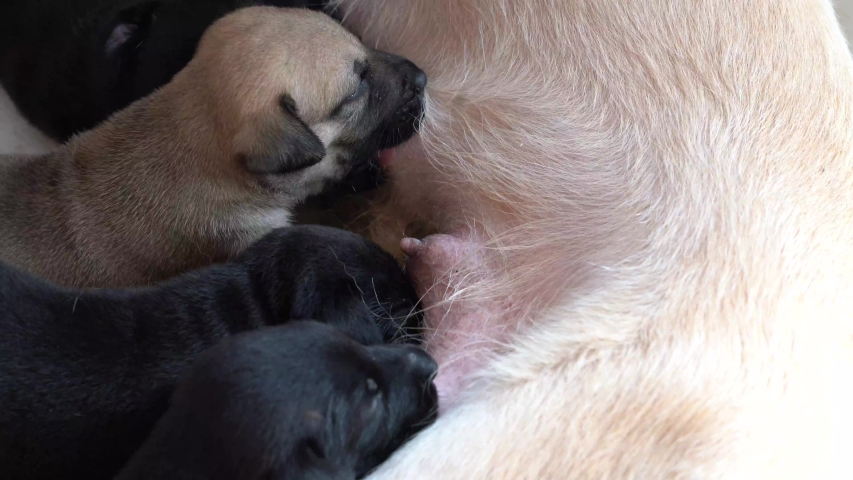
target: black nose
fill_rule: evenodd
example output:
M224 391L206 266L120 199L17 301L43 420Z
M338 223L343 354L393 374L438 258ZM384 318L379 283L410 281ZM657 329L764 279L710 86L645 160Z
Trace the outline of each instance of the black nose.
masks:
M402 73L402 85L404 92L404 97L409 98L422 95L427 84L428 79L426 73L409 60L401 59L399 65L400 73Z
M427 381L432 379L438 370L438 366L435 360L421 348L410 346L406 346L407 351L405 358L407 366L415 377L420 381Z
M413 76L413 80L412 81L415 87L422 92L425 88L427 84L427 76L424 71L420 70L419 68L415 67L415 72Z

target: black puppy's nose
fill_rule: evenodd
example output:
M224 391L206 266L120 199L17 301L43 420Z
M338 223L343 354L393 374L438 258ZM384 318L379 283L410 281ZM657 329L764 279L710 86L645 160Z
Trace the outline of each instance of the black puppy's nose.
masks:
M418 90L422 92L425 88L427 84L428 79L426 73L419 68L415 67L415 72L413 78L413 83Z
M405 360L408 367L414 376L420 381L427 381L432 379L438 371L438 366L435 360L421 348L410 346L406 346L407 352L405 356Z

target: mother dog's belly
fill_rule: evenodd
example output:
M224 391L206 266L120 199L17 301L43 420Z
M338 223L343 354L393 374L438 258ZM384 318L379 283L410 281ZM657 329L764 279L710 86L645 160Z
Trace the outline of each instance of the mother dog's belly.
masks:
M506 294L506 273L495 268L494 247L483 227L493 232L500 223L483 203L474 199L445 182L425 154L419 137L398 148L386 158L382 164L394 179L389 194L373 213L375 218L369 233L372 238L385 248L397 254L406 264L406 268L420 298L425 320L424 337L425 347L440 365L435 381L440 397L441 410L446 411L458 402L460 395L495 352L509 341L508 332L513 331L516 320L512 313L512 301Z
M386 160L386 167L394 178L390 195L380 206L370 233L373 239L405 260L407 270L420 297L425 319L424 339L426 348L441 366L435 381L441 398L440 406L443 412L458 404L462 393L472 386L480 371L508 345L512 343L512 336L519 330L522 318L533 309L532 297L520 293L518 279L525 275L512 264L519 258L503 249L497 238L512 228L513 222L501 216L499 205L477 196L464 182L448 181L424 152L421 139L415 139L396 150L394 157ZM547 276L547 269L539 271Z
M441 398L441 408L445 410L454 404L458 396L487 357L491 349L505 339L504 332L507 326L502 320L507 309L506 301L498 298L472 298L465 286L473 281L490 282L489 273L483 258L484 242L471 230L429 236L422 240L407 238L402 240L401 247L408 257L407 268L422 299L426 323L425 337L427 348L441 366L435 382Z
M764 4L750 2L662 3L618 0L561 2L496 0L339 0L347 23L368 41L414 59L429 74L430 107L420 139L425 154L396 158L391 211L384 211L371 237L394 249L410 220L424 220L446 235L405 243L411 272L425 299L428 347L441 361L440 383L445 407L454 407L394 457L380 478L564 478L569 471L576 478L830 478L818 472L824 462L805 450L829 451L825 436L799 434L802 411L820 412L824 422L838 414L822 407L822 389L811 386L828 370L821 365L843 343L850 344L850 197L851 159L851 61L827 0ZM488 234L471 236L461 225L473 224ZM482 377L463 398L459 395L474 375Z
M432 224L427 230L431 234L415 233L413 237L408 235L422 221L417 212L411 217L392 207L392 211L379 215L382 221L374 223L370 232L375 240L405 261L406 268L420 298L425 321L423 336L425 347L439 364L439 373L435 381L441 400L441 410L445 411L457 402L460 393L495 348L506 339L508 300L494 296L482 295L483 290L501 284L498 276L486 262L487 248L482 235L463 223L441 229L442 233L434 233L437 227ZM464 220L462 215L451 207L442 212L455 220ZM426 201L444 201L433 197ZM397 203L389 201L385 206ZM453 200L448 196L442 200Z

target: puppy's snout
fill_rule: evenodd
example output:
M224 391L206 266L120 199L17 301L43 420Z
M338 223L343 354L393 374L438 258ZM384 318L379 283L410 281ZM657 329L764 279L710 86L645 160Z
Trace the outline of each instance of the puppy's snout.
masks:
M427 84L427 78L426 73L417 67L413 65L414 69L414 72L411 76L411 84L416 94L422 94Z
M406 346L407 351L405 355L405 360L406 364L416 379L422 383L426 383L434 377L438 370L438 365L434 359L422 349L412 346Z
M427 82L427 76L425 72L419 69L418 68L415 77L415 84L418 88L422 90L426 88Z
M385 368L389 368L397 372L393 377L401 378L401 373L406 377L414 380L420 384L427 384L436 374L439 368L436 362L425 350L413 345L407 345L396 344L392 345L378 345L369 347L372 357Z
M405 98L409 99L423 95L428 79L426 73L409 60L401 59L398 70L402 78L402 85Z
M381 104L380 108L386 113L382 122L374 131L377 139L376 145L380 151L403 143L416 134L422 123L425 111L425 88L428 82L426 73L411 61L405 58L384 52L374 51L371 61L375 69L374 78L378 85L377 91L388 94L376 97Z

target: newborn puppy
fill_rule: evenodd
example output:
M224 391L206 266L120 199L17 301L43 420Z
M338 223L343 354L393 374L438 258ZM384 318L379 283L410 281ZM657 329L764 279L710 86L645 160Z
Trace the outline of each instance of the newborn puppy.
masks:
M190 61L203 31L217 19L238 8L256 5L323 8L323 0L149 0L5 0L0 8L0 81L24 116L37 127L58 141L65 141L73 134L90 129L113 113L165 84Z
M25 273L0 265L0 428L0 470L5 478L49 479L62 478L112 478L137 449L166 408L179 376L199 354L229 335L298 319L313 319L331 325L361 344L374 345L410 337L411 329L417 326L416 298L400 267L388 253L356 234L324 227L308 226L280 229L266 236L235 261L193 272L153 287L130 290L75 290L56 287Z
M0 158L0 259L60 284L76 286L118 287L145 284L236 255L272 229L289 225L293 206L358 172L376 170L380 151L405 141L414 134L421 115L425 74L406 59L368 49L328 16L308 10L253 7L234 12L215 23L202 38L196 56L168 85L120 112L98 128L75 137L57 151L40 157Z
M424 351L412 346L361 346L327 326L314 322L298 322L280 327L270 328L230 338L202 355L185 376L172 399L172 404L145 444L116 479L122 480L149 479L283 479L354 479L362 476L386 459L401 443L433 420L438 398L431 380L437 370L436 364Z

